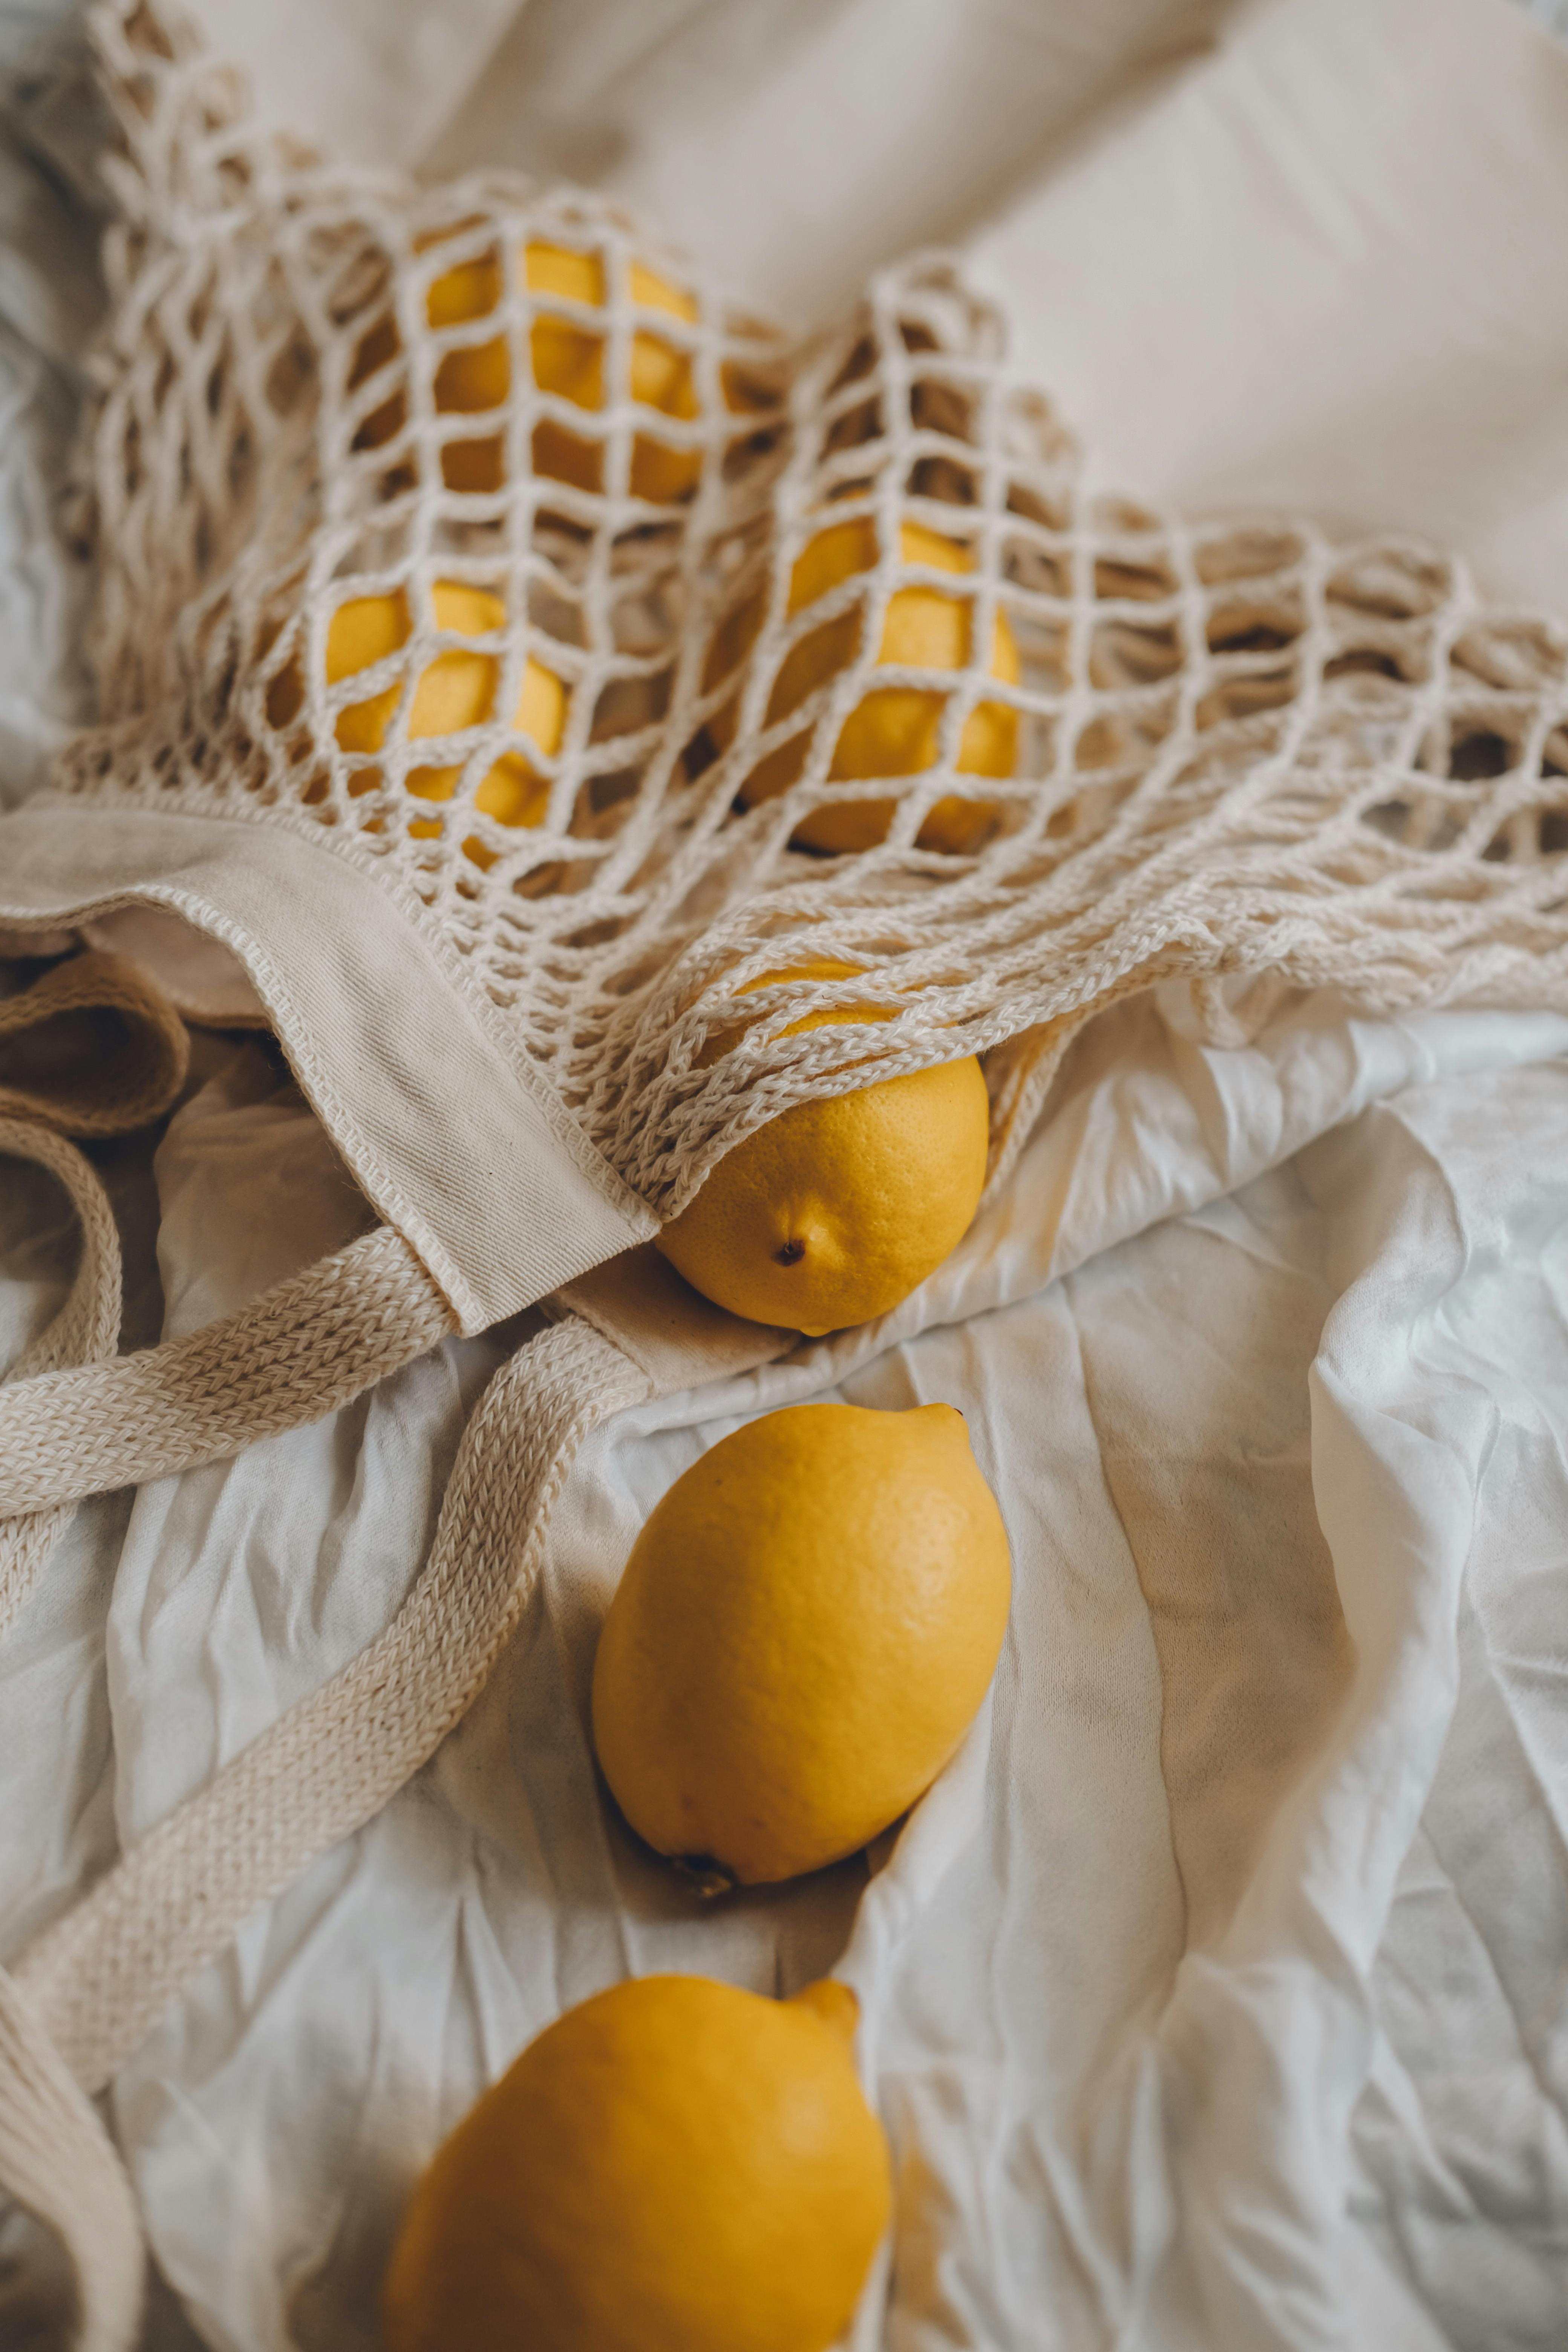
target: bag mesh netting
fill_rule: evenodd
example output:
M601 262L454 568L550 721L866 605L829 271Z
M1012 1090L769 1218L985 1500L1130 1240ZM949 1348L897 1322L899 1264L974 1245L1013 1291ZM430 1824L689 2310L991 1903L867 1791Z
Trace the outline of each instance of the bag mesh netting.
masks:
M944 260L920 260L882 277L840 331L794 343L724 299L690 264L598 202L488 174L437 191L329 166L249 126L234 80L142 9L100 22L125 141L111 259L116 303L91 470L103 583L94 650L104 723L64 761L63 787L305 830L382 877L630 1185L664 1214L680 1208L721 1151L793 1101L970 1051L989 1053L998 1144L1075 1020L1126 992L1182 974L1223 1039L1238 974L1339 989L1365 1010L1564 1001L1568 644L1552 623L1487 613L1458 564L1400 541L1337 547L1298 521L1184 522L1087 489L1075 449L1045 400L1007 385L1002 322ZM782 1035L807 996L893 1013L856 1040ZM757 976L832 959L864 977L803 981L736 1003Z

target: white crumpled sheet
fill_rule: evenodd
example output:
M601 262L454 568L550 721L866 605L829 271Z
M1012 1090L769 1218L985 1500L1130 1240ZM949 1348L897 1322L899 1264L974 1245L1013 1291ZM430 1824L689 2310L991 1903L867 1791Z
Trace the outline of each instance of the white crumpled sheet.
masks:
M1110 1014L1078 1041L1015 1180L943 1270L889 1321L717 1388L626 1414L586 1446L555 1516L540 1595L473 1713L410 1789L261 1916L171 2011L117 2084L112 2116L141 2189L163 2278L147 2336L155 2352L352 2352L373 2344L374 2290L406 2181L437 2135L557 2011L627 1970L689 1967L781 1991L837 1966L862 1997L864 2067L896 2149L898 2227L860 2317L854 2352L1203 2352L1376 2347L1546 2352L1568 2334L1568 1023L1548 1015L1447 1014L1370 1024L1325 1000L1253 998L1249 1047L1204 1047L1179 989ZM1015 1546L1016 1606L993 1700L963 1752L896 1841L818 1879L700 1908L631 1844L601 1800L584 1728L595 1630L641 1517L697 1453L752 1412L823 1393L889 1408L942 1397L963 1408ZM0 1919L11 1951L113 1855L386 1622L419 1567L464 1414L526 1323L433 1353L333 1420L81 1514L0 1662ZM346 1238L365 1213L266 1043L204 1038L195 1088L149 1165L135 1145L101 1155L128 1232L132 1340L191 1328ZM1123 125L1129 177L1168 134L1172 104L1219 126L1186 147L1199 205L1205 155L1286 152L1305 214L1360 252L1363 293L1387 257L1375 226L1332 205L1342 158L1289 145L1292 98L1262 70L1312 22L1352 39L1342 0L1284 0L1152 96ZM1568 66L1514 20L1469 0L1379 0L1368 41L1425 16L1449 70L1450 121L1487 122L1495 173L1524 66L1540 71L1540 117L1568 120ZM0 1201L0 1339L8 1357L59 1293L70 1248L44 1178L10 1168ZM984 240L1035 336L1026 256L1060 253L1053 224L1085 203L1071 159L1024 193ZM1537 534L1495 466L1476 553L1544 576L1563 552L1544 504ZM1568 280L1542 318L1548 224L1511 265L1531 291L1533 353L1568 334ZM802 12L800 40L850 37L854 4ZM1416 494L1421 457L1390 448L1396 498ZM1514 142L1523 179L1551 173L1524 122ZM926 53L940 52L941 8L920 12ZM1486 352L1467 380L1486 409Z

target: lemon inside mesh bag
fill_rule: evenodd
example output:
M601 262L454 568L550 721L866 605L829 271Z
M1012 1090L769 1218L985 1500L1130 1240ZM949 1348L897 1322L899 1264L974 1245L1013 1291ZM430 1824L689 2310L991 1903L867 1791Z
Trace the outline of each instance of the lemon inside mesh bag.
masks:
M946 696L937 689L901 686L873 689L858 703L841 727L828 770L829 782L917 775L936 763ZM888 603L877 663L959 672L969 664L973 622L970 600L924 583L898 589ZM785 717L856 659L863 624L861 607L852 606L797 640L779 668L763 719L768 726ZM879 561L876 519L863 516L829 526L808 543L793 568L786 611L792 618L857 574L872 571ZM875 846L886 838L898 805L891 798L855 800L814 810L794 829L794 845L845 854ZM971 711L961 732L956 766L961 772L1003 778L1014 773L1017 754L1017 712L1005 704L985 701ZM983 799L951 793L936 801L916 835L917 847L963 855L982 846L994 828L996 806ZM738 797L748 809L784 793L803 773L811 740L809 730L769 752L742 782ZM973 569L969 548L924 525L905 520L899 529L901 562L958 574ZM716 634L703 684L711 688L743 659L762 624L761 602L739 607ZM992 635L988 674L1007 684L1017 684L1021 668L1016 643L1005 614L996 613ZM737 706L730 703L710 725L721 752L734 740Z
M606 335L569 316L548 311L532 319L528 338L534 384L589 413L606 407ZM502 335L445 352L435 371L432 397L440 414L476 415L501 410L510 396L512 372L508 338ZM672 418L690 422L701 414L689 352L655 332L640 328L632 337L627 390L634 403ZM531 240L522 249L526 289L595 310L605 308L605 266L599 254ZM426 295L426 316L433 329L463 325L498 310L505 289L500 255L493 251L457 265L432 281ZM605 488L603 445L546 416L533 429L531 457L533 473L596 493ZM638 434L632 443L629 485L632 494L656 503L678 502L694 488L701 472L701 453ZM447 488L468 493L494 492L506 479L504 438L499 434L474 438L452 438L442 446L442 474ZM634 304L690 324L699 317L694 295L636 259L628 267L628 291ZM392 358L400 346L395 323L388 318L378 321L361 343L350 383L359 383ZM361 446L375 446L399 430L405 414L404 395L398 392L373 414L360 432ZM744 405L731 387L731 405Z
M414 688L406 729L410 739L449 736L482 723L493 715L500 665L493 653L447 648L422 670ZM340 684L395 653L411 635L407 600L399 593L349 600L336 608L328 629L325 667L328 685ZM549 803L550 786L521 752L507 751L491 765L475 793L475 807L508 827L538 827ZM558 751L565 723L566 692L560 679L530 658L526 666L513 726L549 756ZM506 607L493 593L464 583L438 581L431 592L437 626L463 635L488 635L506 628ZM397 684L339 711L334 730L338 744L349 753L375 753L384 744L403 688ZM421 801L444 802L453 797L462 772L460 765L413 769L406 777L406 790ZM470 861L488 869L495 855L475 835L462 844ZM439 835L440 821L415 818L407 829L417 839ZM377 789L381 772L368 768L350 784L352 793Z

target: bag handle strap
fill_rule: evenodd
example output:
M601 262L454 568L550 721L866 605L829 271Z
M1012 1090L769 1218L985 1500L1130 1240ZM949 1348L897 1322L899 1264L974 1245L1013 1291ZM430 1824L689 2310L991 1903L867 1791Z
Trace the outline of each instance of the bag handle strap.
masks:
M121 1274L118 1232L110 1202L91 1166L71 1144L49 1129L22 1119L0 1116L0 1153L26 1159L47 1169L61 1184L70 1200L81 1229L81 1248L73 1284L55 1318L26 1349L7 1376L8 1386L29 1387L58 1368L97 1363L115 1354L121 1325ZM25 1507L0 1521L0 1639L8 1631L70 1515L71 1505L55 1501L36 1508Z
M0 1390L0 1513L36 1512L218 1459L262 1437L323 1417L457 1329L458 1318L416 1254L395 1231L383 1225L271 1288L235 1315L150 1349L13 1381Z
M117 1229L109 1199L89 1163L66 1135L102 1138L132 1131L160 1116L175 1100L188 1072L189 1037L180 1016L150 975L124 958L91 950L48 969L28 987L0 1000L0 1153L28 1160L47 1169L66 1190L81 1228L81 1251L75 1277L62 1310L10 1370L0 1393L27 1391L61 1370L113 1359L121 1333L121 1265ZM0 1521L0 1639L10 1628L68 1519L74 1496L16 1504ZM112 1017L113 1040L104 1037L104 1015Z
M136 2200L120 2158L91 2102L74 2081L29 2003L4 1970L0 1974L0 2179L16 2200L53 2231L69 2260L75 2284L74 2352L123 2352L139 2334L144 2292L145 2250Z
M138 1843L76 1907L33 1942L13 1971L22 2012L73 2082L89 2094L106 2086L184 1982L225 1948L240 1923L322 1853L367 1822L432 1754L476 1696L539 1579L548 1520L582 1441L605 1419L652 1393L653 1381L616 1344L572 1315L529 1340L493 1378L464 1433L427 1564L393 1624L348 1666L284 1717ZM47 2140L58 2123L59 2098L40 2086L48 2069L37 2055L22 2063L0 2042L0 2181L25 2195L10 2150ZM136 2323L133 2294L121 2290L92 2352L129 2352Z
M174 1103L187 1075L191 1041L180 1015L148 972L127 958L91 949L47 970L27 988L0 1001L0 1116L30 1118L59 1132L86 1139L130 1133L158 1118Z
M5 1629L75 1502L87 1496L181 1470L331 1412L458 1328L458 1318L408 1244L391 1228L381 1227L262 1295L237 1315L160 1346L119 1358L121 1261L112 1210L89 1162L64 1137L109 1137L145 1125L173 1104L187 1076L190 1040L180 1017L152 977L130 960L92 950L47 971L27 989L0 1003L0 1150L47 1166L67 1189L83 1230L82 1257L67 1307L0 1385L0 1634ZM59 1037L59 1022L108 1013L118 1018L121 1049L105 1053L100 1034ZM5 1076L8 1044L31 1053L25 1078Z

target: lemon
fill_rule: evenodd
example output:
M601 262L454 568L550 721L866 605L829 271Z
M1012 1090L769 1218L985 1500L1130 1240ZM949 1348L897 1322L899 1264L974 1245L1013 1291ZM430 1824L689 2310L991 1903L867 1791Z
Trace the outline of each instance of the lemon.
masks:
M928 688L888 688L865 694L843 723L827 773L837 781L914 775L935 764L945 696ZM888 604L877 661L939 670L961 670L971 659L969 601L922 584L896 591ZM769 725L784 717L856 658L861 619L853 608L798 639L780 667L764 716ZM875 519L863 517L827 527L806 546L793 570L787 611L795 615L878 561ZM859 851L885 840L896 807L889 798L826 805L805 816L792 837L796 845L830 852ZM1005 778L1015 772L1018 714L1002 703L981 703L970 713L961 735L956 765L962 772ZM994 803L951 793L934 803L917 835L918 847L963 854L981 845L995 823ZM738 798L748 809L784 793L804 771L809 739L803 734L764 757L742 785ZM902 560L954 573L972 569L968 548L922 525L906 522L900 528ZM712 685L742 657L761 624L760 604L732 615L715 641L704 683ZM997 613L993 631L988 671L994 677L1016 684L1021 673L1016 644L1005 614ZM718 749L726 750L735 731L733 706L710 725Z
M425 667L416 681L407 719L410 738L447 735L480 723L492 715L500 664L495 655L450 647ZM398 593L348 600L332 614L326 644L326 678L331 685L353 676L397 650L411 634L406 600ZM549 785L520 753L506 752L491 766L476 793L476 806L506 826L537 827L548 808ZM527 662L514 725L549 755L558 749L564 726L567 696L560 679L531 659ZM500 598L482 589L454 582L437 582L431 594L437 626L462 635L488 635L505 628L507 610ZM401 692L395 686L340 711L334 730L340 746L352 752L374 753L382 748ZM411 770L406 789L418 799L439 802L452 798L461 772L458 766ZM472 862L489 867L494 856L476 836L462 845ZM351 782L350 792L366 793L379 785L379 770L366 769ZM441 829L436 821L415 819L408 827L415 837L434 837ZM274 708L274 723L289 715Z
M605 407L605 336L564 317L546 312L534 320L530 331L530 354L535 384L588 412ZM503 406L510 392L510 358L504 335L449 351L439 362L433 385L437 410L447 414L489 412ZM700 414L689 353L647 329L639 329L632 338L629 390L634 402L668 416L689 421ZM523 249L524 280L529 289L601 310L606 301L604 265L597 255L534 240ZM499 257L491 256L459 265L433 281L426 301L432 327L466 323L497 310L503 289ZM636 495L659 503L679 500L694 487L701 469L701 455L639 434L634 438L629 485ZM602 445L546 417L534 429L531 461L534 473L593 490L602 488ZM504 478L504 446L500 436L449 441L443 450L443 474L448 487L464 491L493 491ZM695 297L639 262L631 263L628 289L636 305L690 323L699 316Z
M671 1486L641 1529L604 1625L593 1677L593 1727L601 1769L628 1822L656 1850L746 1885L812 1871L858 1850L917 1800L953 1753L982 1701L1003 1643L1010 1594L1009 1549L998 1507L972 1455L962 1414L945 1403L885 1412L829 1402L773 1412L721 1441Z
M544 306L530 325L529 366L535 386L587 412L605 408L609 331ZM703 414L691 348L643 325L633 331L623 394L654 415L689 423ZM506 405L512 389L510 347L504 332L451 346L437 362L431 391L437 414L489 415ZM521 250L522 274L529 291L598 310L607 306L605 267L598 252L531 239ZM500 308L504 291L501 255L493 250L441 272L426 289L426 315L432 328L451 328L487 319ZM604 488L604 441L545 416L535 426L528 461L534 474L596 492ZM638 431L632 441L628 487L637 497L665 505L685 499L701 477L702 453ZM440 450L446 486L461 492L494 492L507 478L504 436L499 430L448 439ZM779 405L764 354L761 364L738 355L722 360L717 370L723 407L731 415L754 416ZM693 326L701 315L695 294L635 258L627 269L627 290L636 307ZM394 361L404 345L394 316L384 310L359 337L347 381L351 391ZM354 438L355 449L380 447L403 428L408 415L406 391L399 385L361 423ZM416 239L421 252L474 223L470 220ZM396 490L412 487L416 470L406 459L388 478Z
M655 1238L658 1250L698 1291L736 1315L816 1336L889 1312L951 1253L973 1220L984 1185L988 1154L989 1098L978 1060L970 1056L795 1106L742 1140L714 1169L692 1201ZM787 1026L784 1035L830 1024L888 1020L886 1009L864 1007L816 1012ZM748 990L793 978L852 976L854 966L819 961L758 977ZM711 1045L702 1059L715 1058L730 1040Z
M827 1982L782 2003L699 1977L658 1976L621 1984L569 2011L534 2041L440 2147L413 2193L383 2286L385 2352L826 2352L847 2324L890 2210L886 2140L859 2088L848 2043L858 2010L848 1989Z

